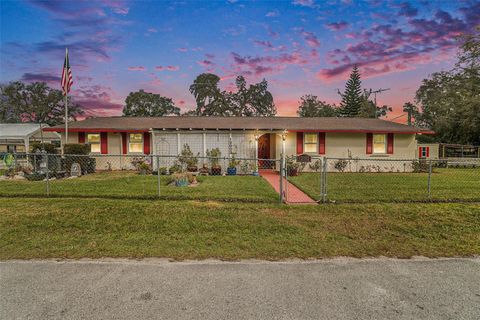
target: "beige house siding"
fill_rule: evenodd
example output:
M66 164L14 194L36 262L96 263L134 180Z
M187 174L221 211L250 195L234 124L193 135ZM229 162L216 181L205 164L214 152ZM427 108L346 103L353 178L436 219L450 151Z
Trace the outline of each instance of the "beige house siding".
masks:
M223 156L229 156L229 138L233 139L231 145L237 150L236 158L250 158L255 157L255 135L270 134L270 153L272 158L280 159L282 150L282 139L281 132L227 131L223 130L215 131L154 131L151 140L151 154L156 155L177 155L184 144L188 143L194 153L204 157L205 150L219 147ZM333 158L351 158L354 165L350 165L348 170L357 171L361 168L373 165L377 159L415 159L418 155L418 149L414 134L394 134L394 147L393 154L366 154L366 133L333 133L327 132L325 139L325 154L311 153L311 156ZM115 157L96 157L98 169L103 170L110 168L114 170L125 169L134 169L130 161L134 158L132 154L122 155L122 134L108 132L108 155L119 155ZM286 137L285 146L286 156L296 155L297 147L297 132L289 132ZM382 171L401 171L408 170L411 165L411 161L405 162L398 161L394 165L382 163ZM69 135L69 143L78 143L78 133L72 131ZM331 160L328 170L334 171L334 160ZM159 165L163 166L172 161L166 160ZM435 153L431 148L430 155ZM64 132L61 137L64 138Z
M431 144L423 143L419 143L417 146L416 151L416 155L417 159L419 157L419 153L418 149L421 147L428 147L429 149L429 156L425 158L436 160L434 159L439 159L439 149L440 147L438 143L429 143Z

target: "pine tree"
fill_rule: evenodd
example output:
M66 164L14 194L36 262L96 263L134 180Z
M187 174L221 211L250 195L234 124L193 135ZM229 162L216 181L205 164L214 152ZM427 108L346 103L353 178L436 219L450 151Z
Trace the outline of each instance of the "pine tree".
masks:
M344 117L355 117L359 115L362 105L363 99L362 95L361 86L360 74L357 66L354 66L349 80L347 81L344 93L343 94L339 92L342 98L342 101L340 105L340 114Z

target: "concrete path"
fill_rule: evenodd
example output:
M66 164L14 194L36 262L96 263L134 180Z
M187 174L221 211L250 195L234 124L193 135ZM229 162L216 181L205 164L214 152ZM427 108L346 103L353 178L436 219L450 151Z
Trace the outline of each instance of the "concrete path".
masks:
M329 260L304 262L267 262L251 261L232 263L214 261L170 263L164 260L145 260L69 261L65 262L45 261L9 261L0 263L0 319L474 319L478 320L480 313L480 258L462 259L415 259L411 260L379 259L361 260L341 258Z
M297 187L285 179L283 181L284 185L285 199L286 203L292 204L297 203L314 204L317 202L311 198ZM280 177L278 172L271 170L259 170L259 174L274 188L277 193L280 193Z

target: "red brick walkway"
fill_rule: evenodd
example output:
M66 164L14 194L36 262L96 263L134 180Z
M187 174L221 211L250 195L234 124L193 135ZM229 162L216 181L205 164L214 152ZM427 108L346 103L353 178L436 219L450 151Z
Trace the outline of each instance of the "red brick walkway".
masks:
M310 204L317 203L294 185L284 179L283 182L283 186L285 194L286 203L294 204L297 203L312 203ZM275 171L271 170L259 170L260 175L274 188L277 193L280 193L280 180L279 173ZM288 182L288 186L286 185Z

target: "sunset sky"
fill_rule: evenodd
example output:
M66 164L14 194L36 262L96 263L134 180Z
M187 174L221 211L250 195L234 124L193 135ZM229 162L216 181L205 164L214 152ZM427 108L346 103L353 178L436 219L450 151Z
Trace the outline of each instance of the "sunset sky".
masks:
M236 75L244 75L249 82L257 82L265 78L274 97L279 115L290 116L295 115L301 96L308 93L316 95L322 100L338 104L340 99L335 89L343 89L352 65L359 64L364 88L392 88L377 97L379 104L388 104L396 110L390 119L400 115L402 103L413 100L415 92L423 79L433 72L450 69L455 61L456 37L480 24L480 1L474 1L321 1L307 0L281 1L108 1L8 1L0 0L1 22L0 81L4 83L15 80L47 82L50 86L60 89L60 79L65 47L69 48L74 84L71 93L75 100L87 108L87 115L120 115L123 103L129 92L141 89L173 98L176 104L184 111L194 108L194 100L188 89L195 77L202 72L211 72L220 75L222 88L231 90Z

